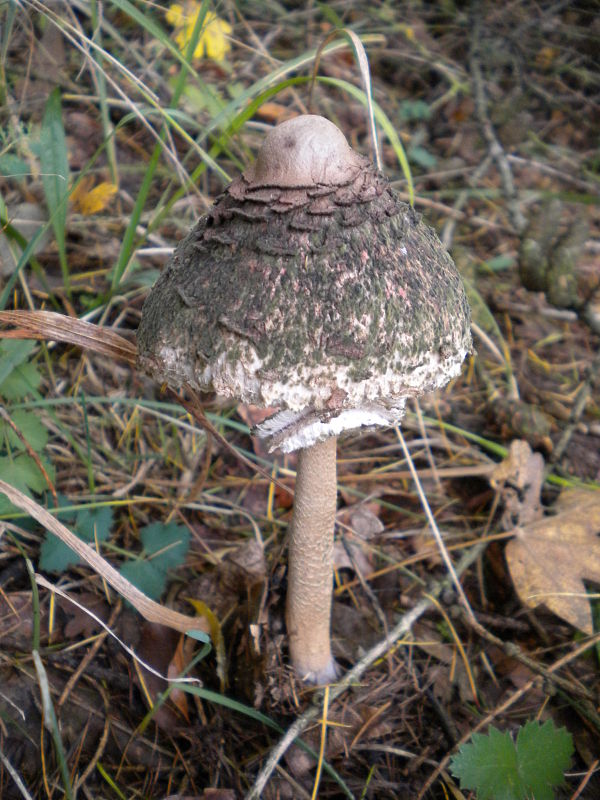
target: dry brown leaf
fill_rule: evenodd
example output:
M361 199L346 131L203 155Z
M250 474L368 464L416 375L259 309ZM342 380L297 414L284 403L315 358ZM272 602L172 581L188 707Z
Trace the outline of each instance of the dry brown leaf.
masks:
M275 102L264 102L256 112L256 116L261 118L269 122L278 123L291 116L290 112L288 107Z
M510 530L516 525L528 525L541 516L540 494L544 478L544 460L540 453L533 452L527 441L523 440L515 440L511 442L507 457L495 468L490 478L490 482L493 488L499 488L502 495L504 510L501 522L502 527L506 530Z
M563 492L555 506L557 514L515 529L516 538L509 543L506 550L506 558L513 582L521 600L532 609L543 603L546 607L578 629L589 634L593 633L591 611L584 584L584 580L600 583L600 493L577 489Z
M54 312L42 311L5 310L0 312L0 325L11 325L18 326L13 330L0 330L0 338L41 339L65 342L134 365L136 361L136 347L113 330L108 328Z

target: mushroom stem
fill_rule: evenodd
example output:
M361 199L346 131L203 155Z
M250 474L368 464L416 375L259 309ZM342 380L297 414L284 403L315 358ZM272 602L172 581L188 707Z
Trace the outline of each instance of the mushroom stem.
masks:
M307 682L325 684L335 680L337 672L330 645L330 626L333 580L333 548L337 490L336 471L336 437L329 438L299 451L293 516L288 547L288 575L287 620L291 661L299 676Z

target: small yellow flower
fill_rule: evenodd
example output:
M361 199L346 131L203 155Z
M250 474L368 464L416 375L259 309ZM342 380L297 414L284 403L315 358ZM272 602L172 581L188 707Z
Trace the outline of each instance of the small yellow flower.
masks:
M227 38L232 29L228 22L218 17L214 12L208 11L205 16L203 28L193 54L193 59L201 59L206 53L207 57L219 62L223 61L231 46ZM175 39L181 51L186 49L190 41L201 6L196 0L187 0L184 4L176 3L172 4L166 14L167 22L175 28Z
M184 8L181 4L174 2L166 13L166 18L168 23L175 27L181 27L186 24L187 20Z

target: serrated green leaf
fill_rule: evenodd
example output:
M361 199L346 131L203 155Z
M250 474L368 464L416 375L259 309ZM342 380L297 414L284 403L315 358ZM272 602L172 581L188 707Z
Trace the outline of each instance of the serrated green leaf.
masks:
M10 414L12 421L22 434L33 450L40 453L48 442L48 431L39 418L35 413L22 409L18 409ZM25 450L25 445L7 422L0 420L0 449L6 437L9 447L18 450Z
M552 720L548 720L542 725L536 721L529 721L518 733L516 744L519 772L531 795L537 800L554 800L554 788L563 782L564 774L570 763L573 752L573 737L563 728L556 728Z
M22 364L33 351L36 345L35 341L25 340L4 340L0 342L0 394L2 385L5 380L18 365Z
M38 388L41 382L42 377L34 364L30 363L25 363L14 368L6 379L0 385L0 396L9 401L21 400Z
M160 598L165 588L166 582L166 572L156 568L151 561L139 560L132 560L123 564L119 570L122 576L128 580L149 597L156 600Z
M551 719L542 725L532 720L520 729L515 744L508 732L503 733L495 728L490 728L488 735L474 734L470 743L463 746L450 762L450 772L460 779L461 789L475 790L478 800L554 800L554 788L564 780L564 772L568 768L573 751L572 736L563 728L557 729Z
M120 570L121 574L146 594L153 599L158 599L165 589L167 578L167 570L181 565L185 560L189 546L190 532L183 526L173 523L165 524L157 522L144 527L140 532L140 536L144 549L145 558L131 560L123 564Z
M20 454L13 458L6 456L0 458L0 478L13 486L30 495L30 490L40 494L49 486L34 459L25 454ZM54 472L52 465L42 458L40 460L50 479L53 480Z
M513 740L508 732L503 733L492 727L487 735L474 734L470 743L464 744L450 762L450 769L453 775L459 778L461 789L475 790L478 800L526 800L526 788L519 775L517 767L517 753Z
M20 454L15 457L4 456L0 457L0 478L30 497L32 492L40 493L47 489L47 484L34 459L25 454ZM20 513L20 510L13 505L3 496L0 499L0 514ZM43 456L40 460L51 481L54 481L54 468Z
M80 557L60 539L47 530L44 540L41 545L39 563L40 569L47 571L63 572L69 567L80 562Z
M81 539L87 542L104 541L109 537L113 521L113 509L109 506L103 506L105 507L84 509L80 510L77 515L75 525L75 532Z
M139 534L146 554L151 557L152 564L158 569L165 572L169 569L175 568L184 563L189 547L190 533L186 527L173 523L165 524L158 522L144 527Z
M72 526L73 533L85 542L93 544L96 540L100 542L105 541L109 536L113 519L113 509L109 506L99 508L87 508L79 511ZM60 539L48 531L40 549L40 568L49 571L62 572L72 565L81 563L80 557ZM59 495L59 507L70 504L68 498Z

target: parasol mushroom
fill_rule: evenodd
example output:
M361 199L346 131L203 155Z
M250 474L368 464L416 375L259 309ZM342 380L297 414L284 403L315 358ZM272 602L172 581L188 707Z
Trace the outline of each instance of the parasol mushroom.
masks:
M300 677L315 684L333 681L337 672L330 645L334 527L336 508L336 436L354 429L394 424L402 416L406 398L441 388L457 374L471 346L469 309L460 276L435 233L403 202L369 160L352 151L340 129L322 117L307 114L282 123L269 132L254 165L233 181L180 245L145 302L138 337L139 366L160 381L176 388L184 385L276 411L255 430L274 449L299 452L293 516L289 538L287 621L291 661Z

